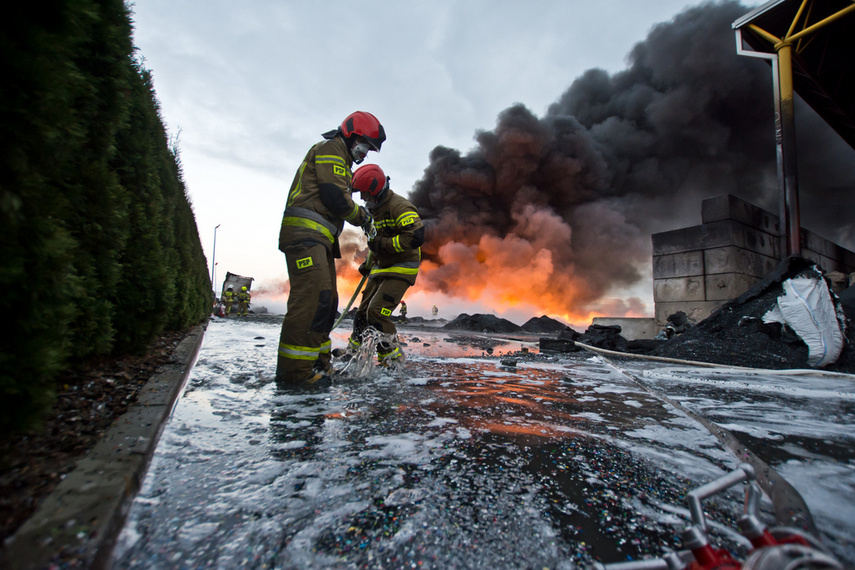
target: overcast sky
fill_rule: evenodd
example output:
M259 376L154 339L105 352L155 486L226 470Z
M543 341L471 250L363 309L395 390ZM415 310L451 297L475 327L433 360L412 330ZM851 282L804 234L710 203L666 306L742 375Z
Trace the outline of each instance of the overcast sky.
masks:
M540 116L584 70L601 68L613 73L624 69L628 52L657 23L667 21L685 8L702 3L683 0L560 0L543 1L467 0L332 2L189 0L140 0L133 6L134 40L146 67L151 70L164 121L171 136L180 133L181 159L205 253L211 263L216 230L216 281L221 284L226 271L253 277L260 286L287 279L284 256L277 248L281 216L293 174L310 146L351 112L361 109L377 115L388 136L381 153L370 153L367 161L379 164L390 177L395 190L406 195L426 169L429 151L439 144L466 152L474 146L475 131L494 129L499 112L518 102ZM652 298L652 282L643 285L640 294ZM746 11L762 2L745 1ZM351 291L339 292L347 300Z

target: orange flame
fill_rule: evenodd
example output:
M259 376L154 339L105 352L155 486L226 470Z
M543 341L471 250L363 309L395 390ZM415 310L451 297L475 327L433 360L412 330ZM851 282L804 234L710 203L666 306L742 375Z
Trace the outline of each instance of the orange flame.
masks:
M588 274L581 276L576 274L576 265L565 258L570 248L570 227L555 217L540 211L537 237L524 237L525 230L499 237L492 235L482 235L476 243L469 245L455 241L447 241L438 247L433 259L422 261L418 287L429 290L434 290L473 301L486 302L500 312L511 308L523 306L530 307L534 316L545 314L570 322L589 322L595 316L619 316L641 316L646 307L639 299L631 299L622 303L608 302L601 299L606 283L604 271L602 276ZM608 260L602 260L606 267Z
M438 299L449 298L476 303L500 314L515 310L526 310L530 316L547 315L571 324L586 324L598 316L646 317L646 306L639 298L611 299L604 297L604 293L613 282L608 259L601 259L598 264L584 263L587 268L582 275L571 247L572 232L570 226L554 212L527 204L515 217L517 224L513 231L502 237L488 233L473 236L457 231L458 240L450 238L455 234L447 218L439 223L450 226L431 233L447 236L443 241L435 240L423 246L425 251L416 285L407 292L407 299L422 300L424 315ZM341 310L362 278L357 269L368 253L364 236L348 228L343 234L341 242L342 258L335 261ZM290 284L286 281L273 288L280 295L287 293ZM599 240L608 243L608 236L598 235ZM444 312L446 319L458 316ZM420 308L408 302L413 310ZM601 269L591 271L592 265Z

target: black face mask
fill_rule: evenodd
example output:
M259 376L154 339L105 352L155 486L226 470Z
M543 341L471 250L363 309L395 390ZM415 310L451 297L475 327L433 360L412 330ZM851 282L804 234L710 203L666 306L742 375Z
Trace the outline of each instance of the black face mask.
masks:
M387 194L388 188L385 188L376 195L365 201L367 209L370 211L375 211L383 202Z

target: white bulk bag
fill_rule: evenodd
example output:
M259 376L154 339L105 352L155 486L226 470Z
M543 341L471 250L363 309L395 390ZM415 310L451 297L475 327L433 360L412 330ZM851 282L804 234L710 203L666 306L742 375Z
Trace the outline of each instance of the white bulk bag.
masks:
M823 278L800 277L786 280L782 284L785 293L779 297L776 305L763 316L764 323L777 322L788 325L805 343L809 348L808 365L815 367L821 367L836 361L843 349L844 337L838 321L835 307L831 299L827 284Z

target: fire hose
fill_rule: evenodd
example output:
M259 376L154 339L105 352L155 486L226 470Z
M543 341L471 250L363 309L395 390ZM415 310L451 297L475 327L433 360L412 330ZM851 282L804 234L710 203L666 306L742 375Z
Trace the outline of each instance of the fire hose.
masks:
M663 558L605 565L605 570L754 570L844 568L841 564L827 553L821 542L812 535L817 531L807 506L800 494L773 469L744 446L728 431L649 387L633 374L611 362L604 354L628 355L578 343L577 344L601 357L607 363L651 394L673 405L703 425L728 448L744 461L736 470L689 493L688 499L693 524L684 530L681 537L688 550L672 553ZM750 540L753 548L744 562L737 561L725 550L711 547L701 501L723 491L739 482L750 482L745 507L745 513L738 521L741 534ZM767 530L756 515L760 494L764 490L770 498L774 507L776 519L786 525ZM655 357L650 359L688 365L721 366L703 363Z
M682 543L687 549L670 553L663 558L642 560L598 566L606 570L765 570L806 569L844 569L842 565L828 553L817 539L799 529L791 527L768 528L758 519L758 505L761 492L755 481L756 475L753 465L741 464L737 469L688 493L688 500L692 523L681 532ZM708 528L703 511L702 501L743 482L749 483L746 494L744 514L737 521L740 534L751 542L752 549L744 561L737 561L727 550L715 548L709 539Z
M339 317L335 322L332 328L332 330L338 327L349 311L354 301L361 290L369 274L367 271L362 277L357 286L352 296L344 309L341 313ZM371 267L373 266L374 260L372 253L370 251L366 258L365 263L366 268L370 271Z

